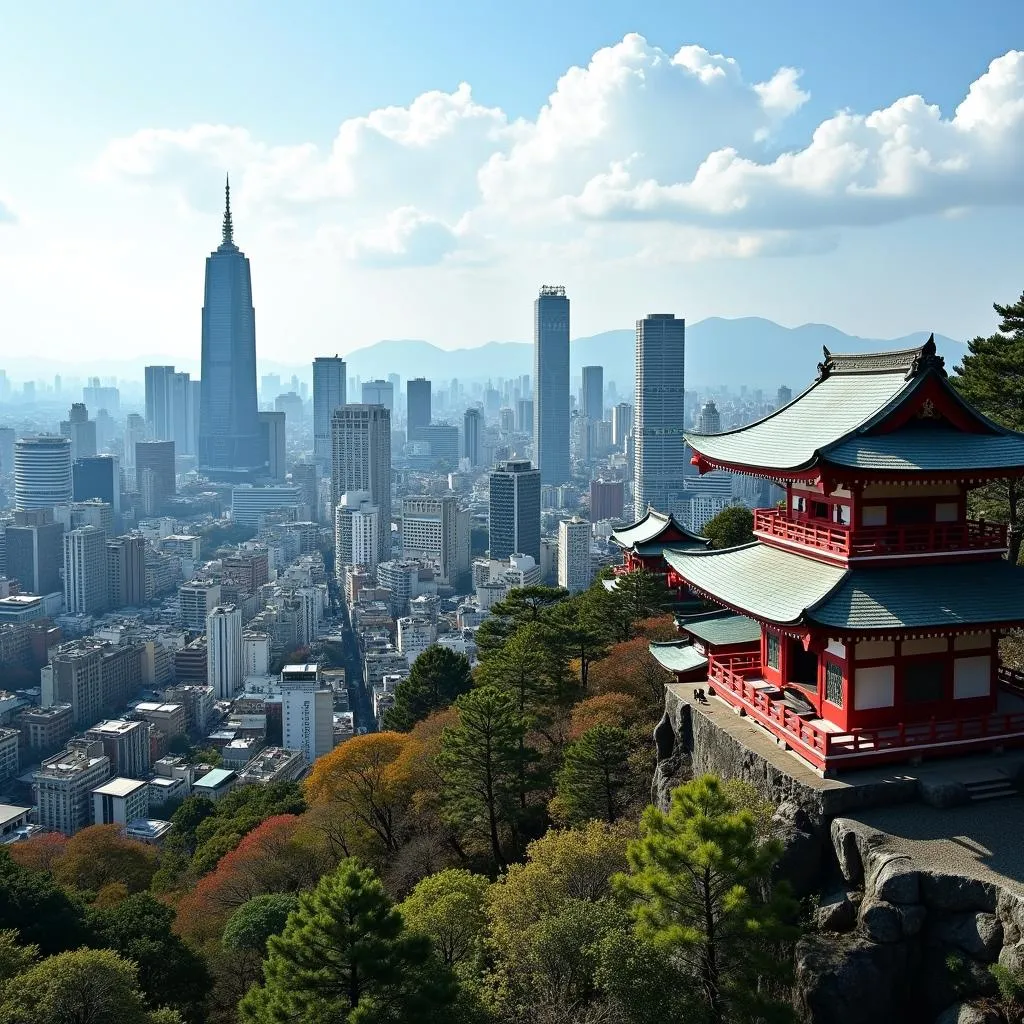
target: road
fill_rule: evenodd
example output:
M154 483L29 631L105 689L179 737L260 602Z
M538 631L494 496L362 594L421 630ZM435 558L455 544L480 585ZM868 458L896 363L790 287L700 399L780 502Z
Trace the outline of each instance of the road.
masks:
M352 629L346 602L338 594L337 606L339 613L333 621L336 631L342 633L342 660L349 692L350 707L354 714L354 722L357 733L361 730L376 731L376 723L373 716L372 697L364 684L362 660L359 655L355 634ZM329 580L329 587L333 599L337 585L333 580Z

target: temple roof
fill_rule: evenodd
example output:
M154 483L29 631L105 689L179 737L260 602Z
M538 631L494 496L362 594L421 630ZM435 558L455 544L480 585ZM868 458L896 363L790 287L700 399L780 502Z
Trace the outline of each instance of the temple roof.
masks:
M677 521L671 513L666 514L649 507L645 514L638 520L629 526L613 531L610 538L612 542L627 550L636 548L638 554L660 554L662 545L670 543L676 548L687 548L690 541L695 546L706 546L711 542L689 530ZM673 541L660 539L665 533L677 533L679 539ZM648 546L646 550L640 550L641 545Z
M932 340L920 348L861 355L826 354L816 381L790 403L751 425L717 434L686 433L687 442L707 467L722 466L778 473L806 471L819 462L880 472L994 470L1024 465L1024 435L1007 430L990 421L966 403L950 386ZM926 384L961 412L977 432L958 431L941 418L917 419L890 433L872 434L872 430L911 400L923 407L931 402L920 392Z
M746 616L735 614L720 614L715 616L702 616L689 619L677 619L678 628L709 645L718 646L748 644L761 641L761 626L759 622Z
M707 666L708 660L706 656L702 655L691 644L680 641L650 642L649 647L650 652L657 662L669 671L674 672L684 672L703 668Z
M737 548L702 552L665 550L665 559L672 568L698 590L760 620L781 625L814 625L854 633L884 633L909 629L953 629L976 625L981 628L1024 622L1024 573L1004 560L929 565L908 571L890 568L841 568L757 542Z

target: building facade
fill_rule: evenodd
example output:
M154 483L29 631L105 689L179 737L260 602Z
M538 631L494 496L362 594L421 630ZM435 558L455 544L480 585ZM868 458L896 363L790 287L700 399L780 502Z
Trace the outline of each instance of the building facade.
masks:
M558 585L573 594L587 589L590 585L593 575L590 551L591 523L578 517L574 517L559 522L558 549Z
M380 404L345 405L334 412L332 418L332 487L331 508L335 509L343 494L350 491L367 491L379 511L378 560L388 560L391 552L391 532L390 528L392 500L391 465L391 419L389 411Z
M303 751L308 762L312 764L317 758L330 752L334 745L333 714L333 695L331 690L324 688L318 667L314 664L284 666L281 677L283 747L287 749Z
M95 615L107 609L108 604L106 533L94 525L72 530L64 535L64 585L65 607L69 614Z
M15 510L51 508L56 504L71 501L73 497L73 481L71 447L71 439L55 435L40 435L17 439L14 448Z
M604 389L603 366L582 366L581 415L595 424L604 419Z
M483 414L481 410L475 407L466 410L464 417L463 444L463 455L469 462L471 466L477 466L481 464L481 448L483 428Z
M316 357L313 362L313 408L314 430L314 457L317 464L323 470L330 470L332 445L331 418L336 409L347 404L347 382L345 361L336 355L332 357Z
M372 569L378 564L380 549L380 513L368 491L350 491L343 494L335 510L335 566L337 578L342 579L347 565L363 565Z
M421 377L407 380L407 436L410 441L416 440L420 430L429 426L431 422L431 381Z
M516 553L530 555L539 565L540 559L540 507L541 473L527 460L509 460L498 465L489 475L489 530L490 558L504 561Z
M569 373L570 303L563 286L543 286L534 305L534 459L543 483L560 484L571 479L569 426L570 384Z
M222 605L212 609L207 617L207 680L217 700L231 700L242 686L243 680L242 634L243 626L241 609L233 605Z
M445 585L453 582L459 571L458 534L457 522L458 508L456 495L448 494L437 497L423 496L409 496L402 500L401 541L403 558L424 558L436 563L439 570L438 582Z

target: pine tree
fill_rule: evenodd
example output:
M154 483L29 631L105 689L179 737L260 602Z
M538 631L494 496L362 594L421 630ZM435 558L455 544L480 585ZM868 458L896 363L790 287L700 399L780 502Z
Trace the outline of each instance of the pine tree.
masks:
M712 547L718 549L730 548L750 543L754 540L753 531L753 513L743 505L730 505L723 509L704 525L701 533L712 542Z
M432 645L417 657L407 678L401 682L396 690L394 706L386 713L385 728L406 733L418 722L426 718L432 713L449 705L459 696L472 687L471 665L465 656L440 645Z
M628 801L628 791L631 775L629 762L630 748L628 735L624 729L609 725L597 725L584 733L578 740L567 747L562 768L558 774L557 787L559 802L569 821L574 823L597 818L613 824L623 813Z

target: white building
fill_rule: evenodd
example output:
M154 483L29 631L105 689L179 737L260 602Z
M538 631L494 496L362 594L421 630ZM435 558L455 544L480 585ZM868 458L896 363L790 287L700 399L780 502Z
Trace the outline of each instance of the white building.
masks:
M323 686L318 666L314 664L284 666L281 675L282 716L283 747L290 750L301 750L310 763L331 751L334 745L333 708L333 692Z
M92 803L93 823L98 825L115 823L125 825L134 820L147 817L149 813L149 786L147 781L116 777L91 791Z
M590 523L577 516L559 522L558 557L558 585L573 594L588 589L592 578L592 567L590 549Z
M405 657L411 669L417 657L436 641L436 626L427 619L409 616L398 619L397 627L398 649Z
M183 628L196 632L206 629L206 620L211 610L221 603L221 585L212 579L193 580L179 587L179 605Z
M14 447L15 509L50 508L59 503L71 501L73 493L71 439L62 436L52 435L40 435L16 439Z
M67 749L50 758L45 759L34 777L38 824L49 830L59 832L69 836L92 823L91 791L110 776L110 761L99 742L72 740Z
M345 492L335 510L335 557L336 575L343 574L346 565L364 565L372 569L379 562L381 517L380 512L367 490Z
M510 556L499 578L505 582L509 589L538 585L542 583L542 570L531 555L517 553Z
M208 615L206 624L207 638L207 683L212 687L216 700L231 700L242 685L243 674L242 638L243 630L241 610L234 605L216 606Z
M252 630L245 630L242 635L243 661L243 678L268 675L270 668L271 646L271 638L269 634Z
M402 500L401 539L403 558L424 558L436 563L439 570L439 583L448 584L454 581L459 572L461 562L468 562L468 546L464 560L460 557L457 500L454 494L438 496L409 496ZM464 543L469 544L468 531Z
M63 537L64 555L64 586L65 608L68 613L89 615L104 611L107 606L107 574L106 533L96 526L85 526L65 533Z
M254 486L245 484L232 487L231 516L235 522L255 527L259 526L261 517L284 509L293 511L296 520L307 520L312 511L305 502L302 487L288 485Z

